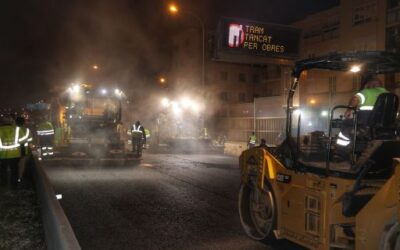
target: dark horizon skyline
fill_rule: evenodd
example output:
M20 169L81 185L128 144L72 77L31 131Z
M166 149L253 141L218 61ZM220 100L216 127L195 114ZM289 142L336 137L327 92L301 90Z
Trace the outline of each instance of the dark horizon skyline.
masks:
M0 93L0 107L23 105L27 102L35 101L49 95L49 91L91 74L91 64L99 64L99 76L110 82L146 87L152 75L168 70L169 58L172 53L168 37L173 35L176 30L184 28L185 24L197 25L184 16L174 17L167 15L166 8L168 2L160 0L148 1L138 0L134 1L124 0L110 2L103 0L87 2L75 0L60 2L53 0L44 0L37 2L29 1L8 1L2 3L1 24L3 34L0 44L1 57L0 66L2 74L1 85L6 91ZM314 12L337 5L338 0L322 1L311 0L299 2L294 0L280 1L263 1L259 0L241 1L191 1L182 2L182 7L194 11L205 20L207 27L212 28L221 16L230 16L261 21L266 21L286 24Z

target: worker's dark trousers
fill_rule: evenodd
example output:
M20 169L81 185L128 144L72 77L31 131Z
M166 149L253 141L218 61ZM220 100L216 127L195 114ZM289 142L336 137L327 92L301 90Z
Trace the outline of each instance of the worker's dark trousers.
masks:
M18 177L18 165L20 158L13 158L11 159L1 159L0 162L0 183L2 186L6 186L8 181L8 179L10 179L10 183L13 188L17 187ZM10 178L8 178L8 169L10 169Z
M353 119L347 119L342 122L342 127L340 128L340 132L341 132L343 136L347 137L348 139L349 144L346 146L336 143L336 147L335 154L344 160L349 160L350 156L352 152L354 140L354 123ZM357 128L357 136L362 135L366 133L365 128L368 126L369 118L371 111L358 111Z
M142 153L143 143L143 139L141 138L133 137L132 140L132 144L133 150L132 148L133 153L138 154L136 155L141 155Z

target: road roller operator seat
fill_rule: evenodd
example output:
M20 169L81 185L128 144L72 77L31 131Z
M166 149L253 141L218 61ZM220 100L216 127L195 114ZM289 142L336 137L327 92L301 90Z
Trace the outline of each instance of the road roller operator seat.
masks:
M372 111L369 117L368 121L368 125L370 133L370 137L372 140L377 139L392 139L396 134L396 118L398 110L399 101L398 96L392 93L384 93L379 95Z

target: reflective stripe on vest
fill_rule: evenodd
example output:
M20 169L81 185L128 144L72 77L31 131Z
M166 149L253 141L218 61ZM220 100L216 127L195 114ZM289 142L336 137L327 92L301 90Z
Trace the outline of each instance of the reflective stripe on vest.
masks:
M360 110L373 110L373 106L362 106L361 105Z
M364 95L361 93L357 93L356 96L360 97L360 103L363 104L364 104L366 99Z
M48 135L53 135L54 133L54 129L49 129L51 130L38 130L37 133L39 136Z
M338 138L336 142L338 145L343 146L348 146L350 143L350 141L345 140Z
M138 132L142 133L141 129L140 131L141 125L139 125L136 129L136 125L135 123L132 127L132 132Z
M350 139L347 137L341 132L339 132L338 137L336 143L341 146L346 146L350 144Z
M29 137L30 131L27 127L26 130L26 134L17 141L22 142L26 140L29 141L29 139L33 140L31 139L33 138L27 138Z
M388 93L388 91L384 88L380 87L376 87L374 88L366 88L362 90L355 95L359 100L359 104L360 110L373 110L373 106L375 105L376 101L380 95L384 93Z

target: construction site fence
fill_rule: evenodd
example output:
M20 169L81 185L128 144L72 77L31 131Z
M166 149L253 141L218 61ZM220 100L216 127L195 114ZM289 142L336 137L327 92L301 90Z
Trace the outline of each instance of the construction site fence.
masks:
M215 131L217 135L226 137L226 140L230 141L247 142L251 134L252 134L254 131L259 144L261 139L265 139L267 144L273 145L277 144L280 140L283 134L285 128L286 120L284 117L273 117L275 118L267 117L236 117L232 118L221 118L216 121L215 127Z

